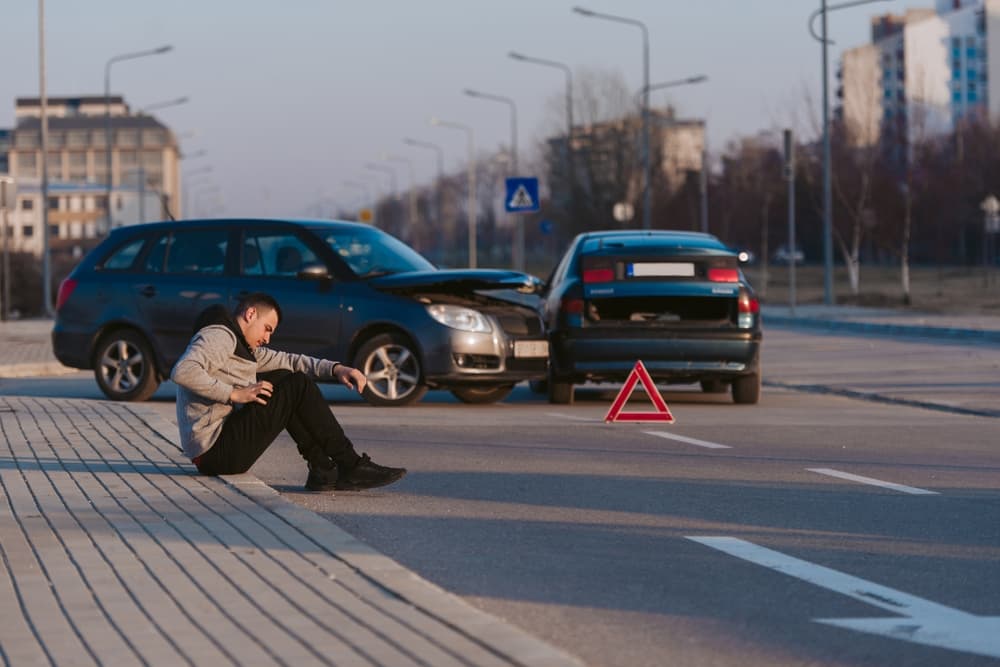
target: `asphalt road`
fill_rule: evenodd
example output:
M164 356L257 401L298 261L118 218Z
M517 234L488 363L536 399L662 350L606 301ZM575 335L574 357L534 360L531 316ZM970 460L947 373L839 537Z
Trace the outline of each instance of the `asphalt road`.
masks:
M402 409L375 409L337 389L328 390L336 413L359 448L383 463L405 465L412 472L395 487L362 493L303 494L304 468L285 436L256 465L253 472L294 501L314 509L405 566L489 612L502 617L596 665L976 665L1000 663L1000 636L1000 456L997 419L953 411L997 409L1000 348L906 342L771 330L765 350L768 385L759 406L735 406L726 395L665 391L675 425L603 424L614 390L582 389L574 406L551 406L522 386L502 405L462 406L444 392L433 392L418 406ZM0 381L0 392L99 397L91 379L82 374L61 379ZM172 387L166 385L151 403L173 416ZM895 402L862 400L821 392L823 388L858 395L875 392ZM931 401L937 408L912 407Z

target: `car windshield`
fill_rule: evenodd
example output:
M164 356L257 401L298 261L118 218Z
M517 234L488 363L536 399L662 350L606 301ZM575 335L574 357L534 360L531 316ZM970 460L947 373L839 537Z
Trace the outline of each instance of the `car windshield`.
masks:
M413 271L435 270L434 265L408 246L390 235L371 229L354 229L342 230L321 228L314 230L352 270L360 278Z

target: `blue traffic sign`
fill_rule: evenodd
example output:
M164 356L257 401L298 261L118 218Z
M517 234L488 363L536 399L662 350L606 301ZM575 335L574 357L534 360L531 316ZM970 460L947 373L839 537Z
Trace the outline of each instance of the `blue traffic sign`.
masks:
M531 212L540 210L538 178L530 178L514 177L506 179L505 211L510 212Z

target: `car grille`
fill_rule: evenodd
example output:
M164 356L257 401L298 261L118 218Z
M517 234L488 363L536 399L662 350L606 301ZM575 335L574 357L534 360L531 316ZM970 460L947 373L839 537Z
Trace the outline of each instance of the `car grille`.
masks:
M540 319L537 315L531 314L524 314L513 312L494 312L493 315L500 325L503 331L509 335L516 336L540 336L542 333L542 324Z

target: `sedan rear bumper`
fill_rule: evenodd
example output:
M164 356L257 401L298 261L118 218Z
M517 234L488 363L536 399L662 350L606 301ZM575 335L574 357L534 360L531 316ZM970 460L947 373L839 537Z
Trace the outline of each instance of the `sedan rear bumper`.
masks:
M51 333L53 353L59 362L72 368L83 369L92 369L91 359L92 335L89 331L79 331L67 330L57 322Z
M734 336L689 338L664 336L659 338L608 337L602 338L556 335L552 345L553 372L556 377L577 382L588 380L624 380L640 359L655 380L682 382L711 378L727 379L754 373L759 370L759 354L761 337L759 332L746 332Z

